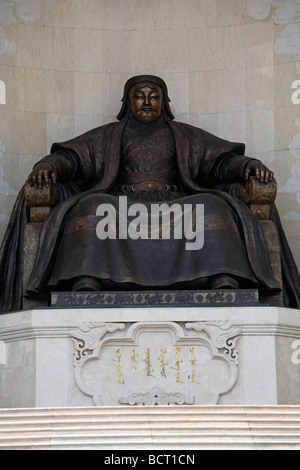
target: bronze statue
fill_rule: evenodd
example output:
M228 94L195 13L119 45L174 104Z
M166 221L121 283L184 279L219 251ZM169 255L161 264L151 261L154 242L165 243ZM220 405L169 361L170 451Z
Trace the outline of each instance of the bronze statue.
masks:
M94 290L140 286L142 288L183 288L188 285L208 289L230 288L235 289L256 287L270 294L277 294L282 289L273 273L265 240L258 221L243 201L236 197L236 188L253 176L265 184L272 182L275 176L261 161L244 156L245 144L228 142L191 125L175 122L170 107L167 86L161 78L149 74L130 78L125 85L121 111L118 116L119 121L102 126L66 142L53 144L50 154L37 163L28 178L29 186L39 189L57 183L60 188L60 203L54 207L44 223L35 262L26 290L26 295L32 297L45 295L52 290ZM205 240L202 249L192 251L184 250L184 240L131 239L119 237L103 239L97 237L96 230L99 219L96 215L98 206L109 203L119 215L119 196L127 196L128 204L141 203L150 208L153 203L178 203L183 209L186 204L204 205L205 217ZM9 261L20 258L22 228L26 219L23 189L20 193L1 251L0 281L2 285L1 312L21 308L17 300L10 300L14 294L8 284L8 279L19 279L18 270ZM286 304L300 309L299 290L299 275L285 239L275 206L272 213L281 234ZM20 286L16 285L15 296L20 298Z

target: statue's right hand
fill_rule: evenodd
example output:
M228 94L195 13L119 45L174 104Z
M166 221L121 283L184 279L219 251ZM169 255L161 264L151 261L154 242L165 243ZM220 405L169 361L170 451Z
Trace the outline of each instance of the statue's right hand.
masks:
M28 182L30 186L34 186L35 188L42 189L45 185L48 189L49 185L50 181L51 181L55 184L57 181L57 173L47 162L44 162L37 164L33 170L28 177Z

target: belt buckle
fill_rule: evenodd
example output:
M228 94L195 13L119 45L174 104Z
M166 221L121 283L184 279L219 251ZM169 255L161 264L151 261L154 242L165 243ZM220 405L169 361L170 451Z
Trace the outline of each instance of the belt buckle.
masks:
M160 191L162 186L160 183L154 182L148 182L147 181L140 183L138 186L140 191L149 192Z

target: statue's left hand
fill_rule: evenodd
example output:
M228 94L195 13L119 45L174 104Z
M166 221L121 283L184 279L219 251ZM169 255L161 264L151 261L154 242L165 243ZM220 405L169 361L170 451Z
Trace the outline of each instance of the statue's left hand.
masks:
M261 162L254 160L252 160L247 166L245 173L245 181L249 180L250 176L254 176L258 179L263 183L267 183L272 181L274 177L274 173L270 170Z

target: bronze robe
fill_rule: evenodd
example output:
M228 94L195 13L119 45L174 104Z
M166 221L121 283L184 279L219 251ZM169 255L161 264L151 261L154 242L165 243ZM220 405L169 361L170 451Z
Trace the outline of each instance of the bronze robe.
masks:
M185 189L189 194L201 194L217 196L226 202L237 218L242 231L249 264L258 282L269 291L278 290L278 285L273 276L261 231L255 218L249 215L249 210L242 201L219 189L223 185L237 182L243 179L245 166L250 161L244 154L245 148L243 144L226 142L202 130L186 124L169 121L167 123L174 137L178 170ZM81 192L65 200L54 209L44 224L35 265L26 292L31 295L45 291L52 274L55 265L66 218L78 202L93 194L107 193L113 189L117 182L120 166L120 157L122 149L122 137L126 122L107 124L69 141L53 145L49 156L44 159L56 166L54 152L59 152L61 178L66 181L70 180L75 183ZM285 295L287 305L299 307L299 276L282 230L280 230L284 253L285 277L287 284ZM8 234L0 260L5 262L3 253L9 238ZM0 275L0 281L5 285L4 277ZM274 219L278 220L275 207L274 209ZM11 309L5 305L6 311ZM18 302L14 302L15 308Z
M62 144L54 144L51 150L53 155L44 158L67 178L68 171L73 179L78 173L84 177L76 183L89 189L65 202L54 210L45 223L42 231L40 247L35 266L27 288L27 294L42 293L49 283L52 288L59 280L70 279L82 275L104 276L116 282L131 282L144 285L165 286L223 272L238 274L233 266L228 271L225 265L215 263L209 268L209 252L206 257L207 268L203 270L193 267L196 261L191 259L197 253L184 253L185 257L189 256L192 273L188 265L181 273L181 262L177 264L173 270L164 275L155 270L155 263L159 265L159 257L155 260L155 250L151 261L151 253L144 261L145 265L138 270L139 256L134 259L134 247L129 248L130 240L119 248L115 241L103 242L103 249L93 230L93 240L86 230L83 236L85 240L82 248L88 255L80 257L80 236L77 239L79 247L75 248L76 232L75 227L65 244L65 250L59 248L65 232L69 229L63 225L71 225L74 210L78 221L81 213L87 218L81 220L83 226L88 219L89 213L85 211L86 204L94 204L89 215L94 215L97 205L110 200L104 196L115 187L119 175L124 123L113 123L90 132L78 138ZM241 273L241 277L255 279L269 290L278 290L279 287L273 276L264 239L257 221L244 204L226 193L206 188L216 184L242 178L245 166L250 160L243 155L245 146L224 141L189 125L173 122L167 122L174 138L179 173L184 187L188 194L195 194L222 198L237 215L245 238L249 263L252 269L254 276L245 267ZM110 267L114 274L110 276L109 267L105 266L99 268L107 250L107 243L114 246L107 257L110 262L113 257L115 265ZM132 267L130 271L121 266L121 260L127 253L131 253L130 260L137 268ZM153 270L153 279L146 272L151 263ZM222 212L222 205L212 214L217 217ZM174 247L170 254L178 252L178 246L172 241ZM76 263L83 264L83 269L77 269ZM228 243L225 249L230 250L234 247ZM51 279L54 267L57 274ZM150 131L152 124L145 127ZM201 197L199 203L207 199ZM67 159L72 154L73 160ZM212 255L214 247L209 251ZM140 254L144 251L140 246ZM235 261L238 265L239 256ZM57 157L52 152L58 152ZM132 242L137 247L137 241ZM182 265L186 264L182 258ZM243 271L248 272L243 276ZM76 210L77 204L80 210Z

